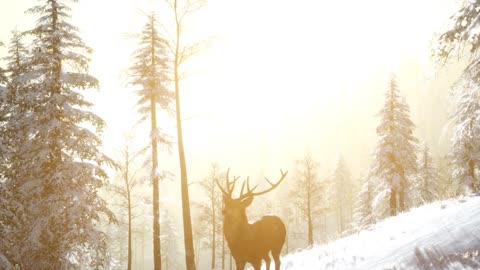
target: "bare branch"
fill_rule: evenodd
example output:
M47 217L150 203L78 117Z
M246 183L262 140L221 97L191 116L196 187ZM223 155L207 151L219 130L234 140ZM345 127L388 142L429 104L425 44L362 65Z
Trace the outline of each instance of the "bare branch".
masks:
M209 46L212 39L213 38L208 38L192 44L188 46L184 47L180 54L179 61L179 65L180 65L186 61L192 56L197 54L205 49Z

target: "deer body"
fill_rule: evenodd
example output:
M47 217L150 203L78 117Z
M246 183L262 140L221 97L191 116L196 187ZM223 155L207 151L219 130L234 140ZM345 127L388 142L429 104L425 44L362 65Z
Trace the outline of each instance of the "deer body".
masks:
M270 266L270 251L274 259L277 270L280 268L280 261L279 256L285 240L286 232L285 225L278 216L264 216L263 218L250 225L246 218L243 220L224 220L224 234L230 250L236 262L237 269L244 269L245 264L248 262L256 269L260 269L262 260L265 260L268 270Z
M262 260L266 261L267 270L270 268L270 252L274 258L276 270L280 270L280 253L285 241L286 233L286 229L284 224L278 216L265 216L250 225L246 215L246 208L252 203L254 196L260 195L270 191L277 187L287 174L282 172L282 178L274 185L267 179L271 186L270 189L260 192L254 193L255 187L251 190L247 179L247 193L243 193L245 182L242 187L241 193L239 198L233 200L232 195L237 177L233 182L229 182L227 173L227 191L224 190L218 182L217 183L223 194L223 200L224 204L223 213L223 225L225 238L232 255L236 261L236 270L243 270L247 262L251 264L255 270L260 270Z

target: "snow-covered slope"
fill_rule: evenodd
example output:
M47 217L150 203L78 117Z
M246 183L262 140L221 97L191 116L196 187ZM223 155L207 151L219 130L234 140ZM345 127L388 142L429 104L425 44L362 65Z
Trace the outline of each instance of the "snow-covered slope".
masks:
M464 197L464 198L437 202L417 208L398 216L389 218L377 224L368 230L364 230L331 243L285 256L282 260L282 270L323 269L363 269L367 270L380 269L480 269L480 195Z

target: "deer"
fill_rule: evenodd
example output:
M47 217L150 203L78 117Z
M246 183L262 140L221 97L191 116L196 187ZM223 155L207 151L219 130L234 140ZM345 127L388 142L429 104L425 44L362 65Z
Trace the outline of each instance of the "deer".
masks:
M271 191L277 187L284 179L288 172L284 172L280 169L281 177L275 184L265 177L266 181L271 185L268 189L258 192L254 192L258 186L257 185L250 189L249 178L243 182L239 197L234 199L232 196L235 186L235 182L240 178L235 176L232 182L229 178L229 169L225 178L226 185L224 190L216 178L215 180L217 185L223 194L223 227L224 235L231 253L235 261L237 270L243 270L247 262L251 264L255 270L261 270L262 259L266 264L266 269L269 270L271 261L269 253L270 251L275 263L275 270L280 270L280 253L284 244L286 235L286 227L279 217L272 215L263 216L261 219L253 223L249 223L246 214L246 209L252 202L255 196L261 195ZM245 184L247 189L244 194Z

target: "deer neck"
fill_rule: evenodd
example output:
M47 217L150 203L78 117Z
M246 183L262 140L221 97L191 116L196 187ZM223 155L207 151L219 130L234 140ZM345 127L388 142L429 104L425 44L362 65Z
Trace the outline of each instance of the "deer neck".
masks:
M225 238L228 244L231 249L241 248L243 246L243 242L247 239L249 234L251 234L251 226L249 223L245 213L241 218L237 219L224 219L224 230Z

